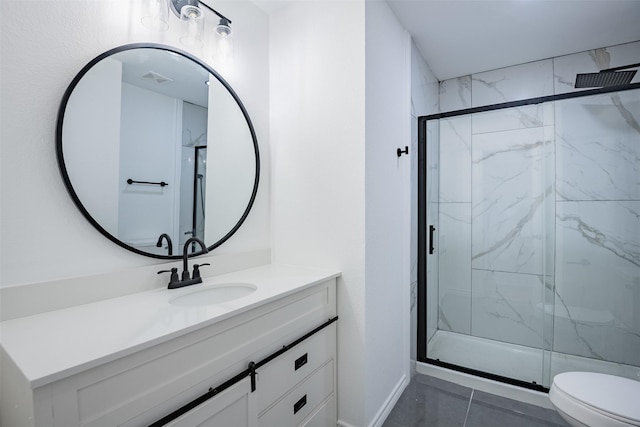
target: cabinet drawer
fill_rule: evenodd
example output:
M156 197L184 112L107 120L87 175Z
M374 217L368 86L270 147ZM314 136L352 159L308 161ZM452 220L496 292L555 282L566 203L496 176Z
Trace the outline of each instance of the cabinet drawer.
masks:
M306 419L298 427L335 427L337 418L337 406L336 397L334 393L330 398L326 401Z
M262 427L277 427L296 426L303 422L307 417L333 393L334 389L334 360L332 359L321 367L308 378L286 395L271 408L259 417L258 421L258 425Z
M335 358L336 328L335 322L325 328L258 370L258 390L264 388L265 392L258 393L258 409L259 413L263 412L289 390L329 360Z

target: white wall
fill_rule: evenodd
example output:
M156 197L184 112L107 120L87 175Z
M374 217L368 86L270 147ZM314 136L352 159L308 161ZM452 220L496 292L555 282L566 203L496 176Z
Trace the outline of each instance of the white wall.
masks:
M364 426L365 324L365 172L365 66L364 1L344 1L328 2L295 2L272 14L270 24L271 50L271 70L272 214L272 254L274 261L321 266L340 269L343 274L338 283L338 378L339 418L355 426ZM348 32L328 30L328 23L335 29L348 29Z
M408 364L408 188L409 157L396 158L395 148L409 144L409 39L383 2L366 3L362 0L296 2L272 15L268 31L266 17L247 1L217 1L216 6L234 20L234 70L227 78L244 102L255 124L262 151L262 182L255 208L236 238L220 248L221 252L249 250L269 246L271 221L274 261L338 268L344 273L338 284L339 414L342 425L379 425L401 391ZM122 43L150 41L180 46L174 17L171 31L162 35L152 34L138 24L137 1L84 2L52 0L36 2L1 1L2 95L1 240L1 285L15 290L19 285L154 264L154 260L130 254L107 240L91 227L74 207L59 177L54 155L54 134L57 108L66 86L81 67L98 54ZM365 30L365 18L382 24ZM365 45L370 42L371 48L365 61ZM273 187L270 211L269 176ZM389 264L387 254L394 253L393 264ZM268 140L274 141L271 155ZM375 43L383 43L377 53Z
M118 229L119 189L117 185L119 178L120 140L122 93L122 63L111 59L107 59L95 65L92 73L88 73L78 84L68 101L65 113L66 120L63 133L67 174L74 185L75 193L83 200L83 205L104 228L116 234ZM95 100L100 98L101 102L91 109L85 107ZM91 136L87 137L87 129L91 129ZM96 192L95 188L102 188L101 192Z
M396 147L410 145L410 40L384 2L344 1L326 2L295 2L271 14L271 104L273 257L275 261L338 268L344 273L338 284L338 372L339 424L346 426L380 425L408 380L409 352L409 157L396 157Z
M380 425L410 380L409 360L410 262L410 180L411 158L418 154L412 150L408 155L397 156L396 149L411 145L411 86L411 43L409 35L400 25L386 2L366 2L366 133L365 156L366 197L365 210L366 238L366 309L365 318L366 378L365 425Z
M182 113L182 101L162 94L126 83L122 84L122 111L120 144L119 179L111 184L118 187L120 199L118 229L112 230L119 239L134 247L154 246L160 234L165 233L175 237L176 219L175 203L179 200L176 165L178 149L177 144ZM168 187L127 184L128 179L143 181L170 183Z
M1 99L2 125L0 142L2 151L0 200L2 222L0 226L1 239L0 286L5 287L121 270L131 267L158 264L157 260L128 252L106 239L85 220L68 195L59 173L55 155L55 131L57 111L63 94L71 80L84 65L100 53L119 45L136 42L153 42L167 44L186 50L179 42L178 18L172 15L169 32L159 33L148 30L140 24L139 1L115 0L83 2L67 0L25 1L3 0L0 4L0 49L2 53ZM245 224L237 235L215 253L241 252L268 247L270 239L269 221L268 62L268 17L248 1L216 1L216 8L233 19L235 45L233 74L225 75L244 103L255 126L260 146L263 166L259 193L254 207ZM208 62L211 57L206 47L190 52Z
M226 235L236 224L244 212L251 197L254 181L255 162L245 160L252 157L254 148L252 138L244 116L241 110L235 106L235 102L230 93L221 85L212 83L209 87L209 100L208 107L211 114L209 118L207 129L208 134L206 187L207 191L205 231L205 242L216 242Z

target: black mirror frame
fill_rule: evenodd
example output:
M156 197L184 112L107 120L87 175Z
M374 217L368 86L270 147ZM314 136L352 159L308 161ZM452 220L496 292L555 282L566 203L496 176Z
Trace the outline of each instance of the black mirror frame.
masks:
M163 50L182 56L200 65L216 78L230 93L242 112L250 131L253 143L256 164L254 184L251 196L247 206L239 220L230 231L215 243L207 247L209 252L226 242L240 227L246 219L255 201L258 189L260 170L260 159L257 138L253 125L246 109L238 96L226 80L225 80L211 67L196 57L184 51L166 45L150 43L135 43L120 46L109 50L97 56L81 69L71 82L65 92L62 99L58 113L56 128L56 154L60 173L68 192L76 206L90 223L103 235L116 244L132 252L149 257L161 259L181 259L183 255L160 255L142 251L123 242L103 228L91 215L84 206L75 191L68 175L64 159L62 135L64 117L69 99L78 83L90 69L102 60L112 55L123 51L143 48ZM199 252L188 255L193 257L203 252Z

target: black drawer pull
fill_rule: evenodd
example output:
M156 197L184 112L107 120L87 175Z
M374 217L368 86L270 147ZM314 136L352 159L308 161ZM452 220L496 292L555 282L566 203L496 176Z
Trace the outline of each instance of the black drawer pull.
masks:
M429 225L429 249L428 253L431 254L435 253L434 252L434 233L436 229L433 225Z
M306 393L303 397L294 404L294 414L295 414L306 405L307 401L307 397Z
M293 370L297 370L306 364L308 360L308 356L307 358L308 353L306 353L303 355L295 360L294 367L296 368Z

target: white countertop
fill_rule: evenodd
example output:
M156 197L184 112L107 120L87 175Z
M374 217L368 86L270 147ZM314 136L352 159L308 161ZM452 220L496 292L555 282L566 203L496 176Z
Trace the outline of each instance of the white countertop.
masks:
M338 276L341 272L284 265L268 265L204 279L204 283L173 290L163 288L11 320L0 323L0 344L23 373L33 389L161 343L262 305L279 298ZM256 286L257 290L245 297L219 304L187 307L170 304L168 300L184 293L189 293L199 288L215 286L227 283L248 283Z

